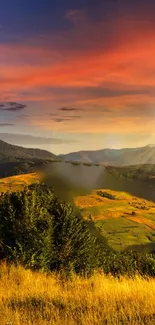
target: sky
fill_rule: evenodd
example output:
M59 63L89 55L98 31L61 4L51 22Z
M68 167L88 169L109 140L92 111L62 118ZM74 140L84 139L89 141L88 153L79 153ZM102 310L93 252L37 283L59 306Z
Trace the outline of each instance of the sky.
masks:
M94 150L106 148L136 147L155 143L155 0L149 0L65 0L52 1L48 0L1 0L0 13L0 138L9 142L29 147L43 148L58 154L81 150Z

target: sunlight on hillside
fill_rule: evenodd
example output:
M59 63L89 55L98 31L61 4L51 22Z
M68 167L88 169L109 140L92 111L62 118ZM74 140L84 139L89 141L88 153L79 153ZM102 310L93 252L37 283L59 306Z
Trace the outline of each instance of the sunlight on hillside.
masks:
M29 174L23 174L0 179L0 193L10 191L8 192L19 191L23 189L25 185L29 185L33 183L39 183L40 179L41 179L41 175L37 173L33 173Z
M130 324L135 325L154 324L155 302L154 298L155 294L155 279L149 279L146 280L139 277L132 279L124 278L118 279L111 277L107 277L102 274L98 273L89 279L77 277L73 277L72 281L60 281L59 276L41 274L37 272L34 273L21 267L7 267L4 263L0 267L1 278L0 279L0 324L4 325L8 324L25 325L29 324L46 325L101 325L105 324L109 325Z
M108 193L116 198L112 200L108 198L100 196L96 190L92 192L92 193L88 195L75 197L74 201L77 206L85 211L90 210L90 212L92 207L93 214L94 220L99 219L113 218L117 218L123 216L130 219L140 222L139 218L148 214L155 214L155 203L136 197L124 192L119 192L107 189L101 191ZM155 230L155 225L152 226ZM149 224L152 225L150 220ZM144 220L144 216L143 218L142 220ZM100 210L101 214L99 212Z
M138 197L136 197L124 192L120 192L106 189L100 191L106 193L109 195L115 197L115 199L110 199L106 197L102 197L96 190L88 195L75 197L74 200L75 203L80 209L84 218L88 220L92 219L100 230L102 234L107 238L109 245L115 249L121 250L127 247L134 245L149 245L149 244L153 245L154 241L155 221L155 203ZM150 251L150 247L146 247L146 251ZM154 249L154 246L151 247Z

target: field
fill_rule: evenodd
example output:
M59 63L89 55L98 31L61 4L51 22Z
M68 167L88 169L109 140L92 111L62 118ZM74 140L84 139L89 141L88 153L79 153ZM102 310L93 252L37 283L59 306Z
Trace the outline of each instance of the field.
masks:
M35 173L30 173L32 174L23 174L15 176L13 176L5 178L1 178L0 181L0 193L10 191L8 192L19 191L23 189L25 185L29 185L33 183L39 182L41 176L39 174Z
M104 325L102 324L113 325L127 324L134 325L153 325L155 314L155 279L143 279L137 276L133 279L125 278L118 279L110 277L106 277L102 274L98 273L89 279L76 277L69 281L60 281L59 277L55 275L47 275L40 273L30 271L23 268L14 266L8 267L3 263L0 267L0 324L3 325L79 325Z
M74 199L75 204L80 208L83 215L87 220L93 220L102 235L106 237L110 246L117 250L122 250L128 247L134 247L148 251L155 249L155 203L136 197L124 192L118 192L106 189L108 190L101 190L115 197L115 199L110 199L102 196L98 194L98 191L94 191L89 195L83 196L79 196Z

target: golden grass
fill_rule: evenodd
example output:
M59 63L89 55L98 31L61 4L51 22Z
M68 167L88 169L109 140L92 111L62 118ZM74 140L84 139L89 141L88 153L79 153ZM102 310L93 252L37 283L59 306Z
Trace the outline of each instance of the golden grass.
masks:
M132 279L126 278L116 279L111 277L107 277L99 273L91 277L90 279L75 277L71 281L61 282L58 276L52 275L47 275L39 273L34 273L21 267L12 266L9 268L3 263L0 268L1 275L0 282L0 324L3 325L92 325L101 325L105 324L110 325L130 324L135 325L153 325L155 313L155 279L146 280L139 277Z
M150 229L155 230L155 225L149 220L143 217L128 217L128 219L134 221L134 222L147 225Z
M19 191L23 189L25 185L29 185L33 183L39 183L40 179L41 179L41 175L37 173L32 173L28 174L23 174L15 176L5 178L1 178L0 181L0 193L10 191L8 192Z
M102 197L98 195L96 190L92 191L92 193L88 195L82 196L76 196L74 200L76 205L82 208L94 206L101 206L109 203L112 206L116 205L118 202L120 207L122 204L123 203L127 203L132 202L133 205L144 205L144 203L147 207L151 207L155 209L155 203L131 195L125 192L120 192L112 190L106 189L100 190L103 191L113 195L116 196L116 199L114 200Z
M155 224L151 220L147 220L146 215L148 216L155 215L155 203L138 197L133 196L125 192L118 192L113 190L106 189L102 190L115 196L117 199L113 200L99 196L95 189L91 194L83 196L78 196L74 198L74 201L77 206L87 212L88 209L97 207L96 208L100 207L99 213L96 214L96 210L94 209L95 212L93 216L93 209L91 212L93 220L96 220L112 218L118 218L123 216L129 219L138 223L143 223L149 227L154 230L155 228ZM132 212L135 212L136 216L132 216Z

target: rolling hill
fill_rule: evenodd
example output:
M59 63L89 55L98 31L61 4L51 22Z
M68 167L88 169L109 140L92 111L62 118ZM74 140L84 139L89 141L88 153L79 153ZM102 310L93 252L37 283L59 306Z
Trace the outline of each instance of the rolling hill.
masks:
M45 150L38 149L26 148L10 144L1 140L0 141L0 162L3 161L9 162L10 161L17 161L29 159L39 159L48 160L46 159L52 160L57 159L57 156L52 153Z
M141 164L155 164L155 145L146 145L148 146L134 148L112 149L105 149L94 151L85 151L73 152L68 154L62 155L59 156L62 158L68 161L77 161L91 163L97 163L107 165L125 166Z
M117 251L120 251L126 249L132 249L138 251L145 251L143 252L155 251L155 217L154 219L155 211L155 203L129 194L129 193L104 189L105 190L93 191L87 195L76 197L74 199L75 205L79 207L84 218L89 222L93 221L100 235L103 235L107 240L110 247Z
M39 183L41 180L41 175L36 173L32 173L28 174L18 175L14 176L5 178L0 178L0 196L3 191L3 193L8 192L14 192L23 190L24 186L28 186L35 183Z

